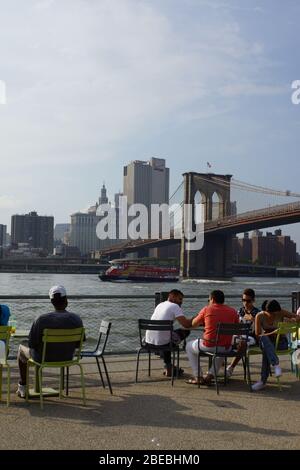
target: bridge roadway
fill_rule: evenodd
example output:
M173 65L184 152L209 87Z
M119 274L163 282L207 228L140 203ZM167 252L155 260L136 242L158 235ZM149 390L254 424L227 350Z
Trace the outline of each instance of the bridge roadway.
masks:
M204 230L205 235L215 234L226 235L232 235L245 232L282 225L286 225L300 222L300 202L294 202L294 203L272 206L268 208L243 213L234 216L230 216L205 223ZM108 255L123 252L133 252L140 248L150 248L168 246L175 244L180 244L181 240L172 237L167 239L135 240L117 245L102 252Z

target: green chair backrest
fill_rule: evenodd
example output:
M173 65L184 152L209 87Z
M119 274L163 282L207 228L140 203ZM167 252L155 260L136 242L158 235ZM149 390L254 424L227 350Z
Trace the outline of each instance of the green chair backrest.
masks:
M277 349L281 335L288 335L288 339L289 347L291 346L292 340L298 340L299 329L299 325L297 323L285 322L280 322L282 323L278 323L278 329L275 346L275 349Z
M79 362L82 345L84 338L85 330L83 326L78 328L68 329L45 329L43 332L43 336L42 340L43 342L42 363L45 362L47 344L60 343L77 343L75 348L75 352L73 360L76 362Z
M0 341L3 341L5 344L5 358L4 363L8 362L7 361L8 352L9 348L9 342L11 334L11 327L9 326L0 326Z

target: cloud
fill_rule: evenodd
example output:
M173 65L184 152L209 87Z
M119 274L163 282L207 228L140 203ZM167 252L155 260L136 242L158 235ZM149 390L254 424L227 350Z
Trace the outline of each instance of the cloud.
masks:
M176 9L181 11L182 1L173 0L166 8L159 1L119 0L39 0L12 0L2 5L0 37L1 78L6 84L7 105L0 107L0 125L2 191L6 194L14 193L20 202L21 210L29 211L35 201L41 205L36 209L50 211L52 207L69 214L75 205L73 188L89 187L89 183L80 179L80 168L102 168L117 159L125 161L130 158L124 149L134 147L136 141L144 142L147 153L152 128L158 132L172 122L177 126L229 114L238 107L239 96L256 95L260 96L280 93L280 86L274 86L270 71L272 65L266 58L265 45L255 37L248 39L231 9L214 2L220 9L211 9L210 2L186 1L192 6L184 21L176 15ZM82 207L89 198L85 196L77 206ZM59 190L53 190L53 173Z
M237 21L227 19L221 21L215 18L209 25L200 17L199 25L192 23L191 29L178 32L172 18L149 4L132 0L104 0L100 2L78 0L57 2L45 0L38 2L26 2L17 14L14 9L4 11L4 27L0 33L0 52L6 74L10 104L0 116L0 138L8 156L21 165L25 158L27 164L51 165L56 162L66 165L80 163L83 158L88 162L101 160L113 146L146 131L147 127L176 115L185 114L188 107L208 96L214 99L215 90L228 83L223 89L225 94L237 95L239 88L236 84L238 80L246 80L248 89L253 93L263 94L264 89L251 81L249 64L242 63L247 58L252 61L263 54L263 45L244 41ZM9 29L13 23L17 35L13 36ZM7 44L4 40L7 35L12 39ZM266 87L265 91L269 93L271 88ZM223 108L221 103L214 105Z

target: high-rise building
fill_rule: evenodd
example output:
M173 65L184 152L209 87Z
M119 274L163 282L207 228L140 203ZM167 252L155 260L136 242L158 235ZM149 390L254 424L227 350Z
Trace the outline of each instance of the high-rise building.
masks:
M7 230L7 226L5 225L0 224L0 247L5 247L7 242L6 238Z
M111 245L116 240L101 240L97 237L96 230L98 224L102 217L97 214L97 210L100 204L108 204L107 191L104 183L101 189L101 195L95 205L90 207L87 212L78 212L71 215L70 241L70 245L78 247L82 255L88 255L90 252L100 250Z
M164 159L152 158L148 161L133 161L124 167L124 195L127 196L127 200L129 205L137 203L143 204L148 208L150 208L151 204L160 204L164 203L168 204L169 200L169 168L166 168Z
M149 217L148 222L148 232L151 233L151 222L150 218L151 214L151 204L169 204L169 169L165 165L165 159L151 158L150 161L141 161L137 160L130 163L124 167L123 192L127 199L128 206L135 204L142 204L147 208Z
M53 250L54 234L54 216L40 216L34 211L24 215L13 215L11 219L11 242L14 246L20 243L27 243L30 247L43 249L46 254L52 254Z

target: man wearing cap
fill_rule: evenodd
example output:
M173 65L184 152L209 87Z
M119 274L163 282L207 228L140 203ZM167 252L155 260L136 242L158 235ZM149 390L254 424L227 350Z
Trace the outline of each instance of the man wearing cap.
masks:
M51 288L49 292L49 296L52 304L55 310L49 313L40 315L33 323L29 335L28 346L23 344L19 345L18 358L18 362L20 373L20 380L17 392L20 397L25 398L26 382L26 376L27 362L31 356L36 362L41 362L43 345L42 339L44 329L48 328L57 329L67 329L78 328L83 326L81 318L77 315L66 310L68 304L66 291L63 286L58 285ZM55 361L60 361L72 359L74 351L74 343L60 343L47 346L46 360L50 362Z

